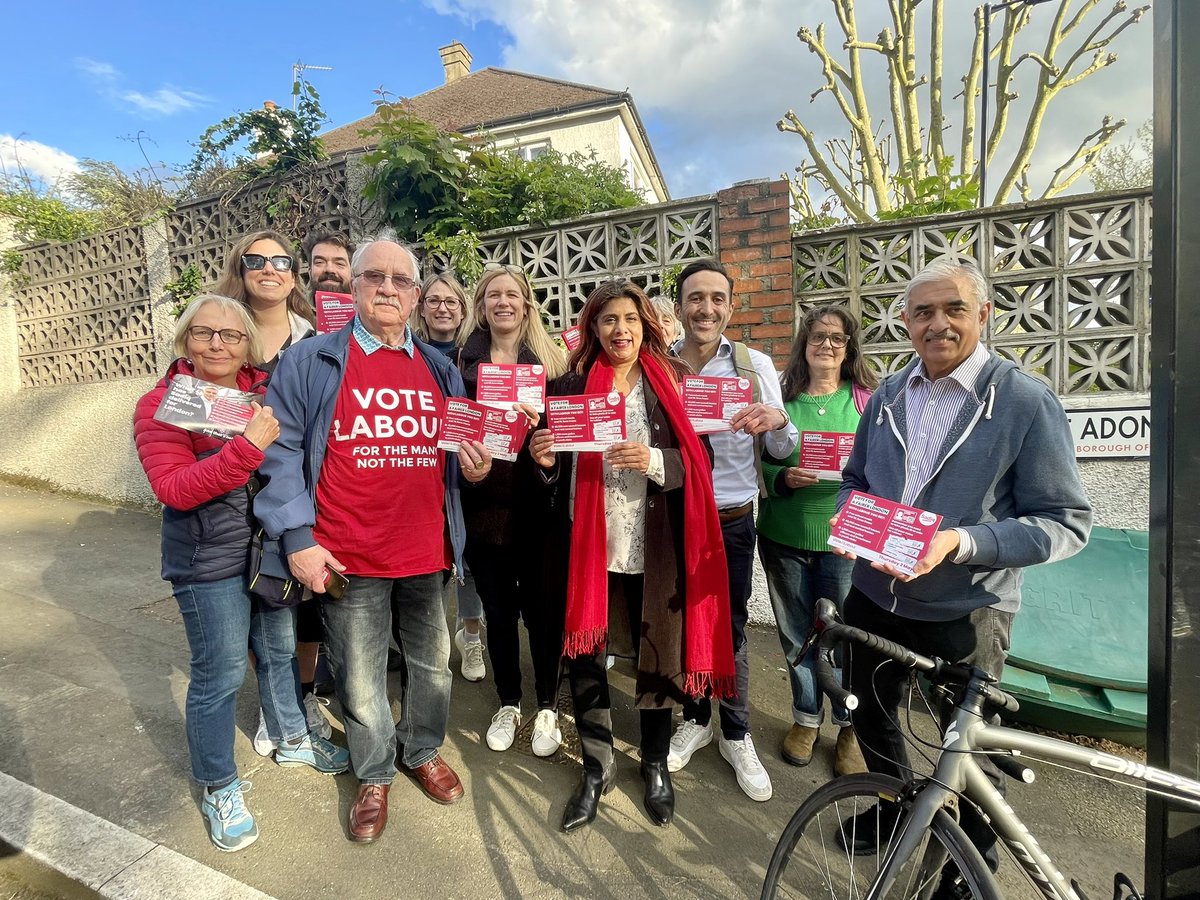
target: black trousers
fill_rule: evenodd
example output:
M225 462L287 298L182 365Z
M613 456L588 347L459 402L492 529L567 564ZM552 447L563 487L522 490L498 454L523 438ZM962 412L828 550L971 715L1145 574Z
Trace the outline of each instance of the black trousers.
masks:
M903 618L882 608L853 586L844 602L845 623L896 642L925 655L978 666L999 679L1006 659L1014 614L985 607L950 621L925 621ZM850 688L859 700L859 707L851 713L851 720L869 770L906 780L910 777L908 749L896 714L908 688L908 670L859 644L847 648L850 654ZM996 835L969 804L961 804L960 824L995 872L999 861L995 846ZM987 757L980 756L976 759L991 782L1004 794L1004 776ZM940 709L944 727L954 709L947 702Z
M596 772L611 770L614 758L610 695L605 661L606 649L601 647L594 655L576 657L568 660L568 674L585 769ZM671 708L639 710L641 759L646 762L666 762L671 732ZM623 592L629 607L629 622L641 623L643 576L609 573L609 596L618 598ZM619 580L621 590L614 590L615 580Z
M468 545L466 557L483 604L487 627L487 648L501 705L519 706L522 698L522 684L519 621L523 621L528 635L533 666L536 698L539 709L554 709L557 705L557 692L560 675L563 623L563 611L547 601L539 570L529 574L531 556L519 548L474 542Z

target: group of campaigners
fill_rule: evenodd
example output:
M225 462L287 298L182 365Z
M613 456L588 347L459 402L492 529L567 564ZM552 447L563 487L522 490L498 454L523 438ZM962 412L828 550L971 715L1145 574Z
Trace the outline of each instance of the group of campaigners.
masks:
M677 277L675 296L658 304L628 279L600 283L578 313L579 344L568 355L546 332L528 275L517 266L488 263L471 297L450 274L421 277L416 255L394 240L376 240L354 248L341 235L319 234L305 242L311 289L351 293L356 317L338 332L313 336L313 307L299 281L299 261L284 235L258 231L233 247L215 292L194 299L178 320L175 363L134 413L137 449L163 511L163 577L173 584L193 653L185 719L194 779L205 788L201 808L214 844L238 850L258 837L233 757L235 696L250 660L258 677L261 722L255 748L279 762L334 774L352 767L360 785L347 822L349 839L369 843L383 832L397 762L432 800L451 804L463 796L462 782L440 754L450 709L452 641L468 680L485 678L482 624L499 704L485 738L495 752L511 748L524 719L519 624L525 624L534 671L533 753L548 757L559 750L558 685L567 673L584 770L562 816L565 832L593 822L615 768L607 668L614 656L633 660L646 814L659 826L670 823L676 806L671 777L714 739L746 796L765 802L773 790L751 736L746 633L753 557L757 544L785 656L794 660L809 633L816 598L834 598L848 621L927 653L975 663L999 675L1019 601L1021 567L1077 553L1091 530L1091 507L1079 481L1065 415L1053 392L981 343L992 305L980 270L957 259L934 260L909 282L903 314L917 357L881 385L864 357L859 322L845 308L823 305L804 314L782 374L767 356L723 335L735 306L733 279L714 259L691 263ZM550 396L621 393L626 439L596 453L555 452L555 436L534 407L518 405L530 428L516 461L494 459L482 442L464 441L455 454L436 448L446 398L476 395L480 363L524 363L544 366ZM834 771L905 772L908 762L895 715L906 675L860 648L846 667L860 709L835 709ZM912 575L829 547L830 524L855 489L939 513L945 522ZM244 433L223 441L153 419L159 401L176 373L264 395ZM679 384L690 373L747 379L753 396L723 432L698 437L685 413ZM805 766L819 738L824 706L809 655L790 668L794 723L781 742L784 761ZM247 548L260 527L265 547L311 596L295 608L273 608L248 593ZM798 465L798 440L805 430L856 434L840 485ZM329 723L312 691L318 642L326 647L349 749L330 743ZM400 653L401 717L394 722L386 683L390 642ZM444 603L447 588L458 588L458 625L452 640Z

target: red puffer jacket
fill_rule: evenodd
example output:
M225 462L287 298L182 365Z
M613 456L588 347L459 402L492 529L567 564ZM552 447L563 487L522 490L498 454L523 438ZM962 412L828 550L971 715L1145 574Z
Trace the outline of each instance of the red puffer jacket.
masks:
M139 400L134 413L134 437L138 455L156 497L164 504L162 534L162 577L170 582L187 583L214 581L245 573L253 522L250 510L253 475L264 453L242 435L223 441L153 419L154 414L172 379L176 374L195 375L191 362L178 358L158 385ZM266 373L247 365L238 372L238 389L264 394Z

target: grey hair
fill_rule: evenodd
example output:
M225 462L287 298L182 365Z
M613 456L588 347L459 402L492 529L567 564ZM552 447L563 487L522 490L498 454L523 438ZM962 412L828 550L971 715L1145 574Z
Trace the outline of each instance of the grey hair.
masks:
M669 346L679 338L681 327L679 320L675 314L675 304L670 298L659 294L648 297L659 318L670 323L673 329L672 333L666 336Z
M967 290L967 299L974 301L976 309L980 309L991 299L988 283L974 260L966 257L942 256L928 263L910 280L903 294L903 303L906 307L912 292L919 285L950 280Z
M421 280L420 262L412 249L398 239L394 230L386 229L377 236L358 245L351 258L351 270L352 276L360 274L360 262L365 252L375 243L391 243L396 245L408 255L413 271L413 280L420 284Z
M240 301L226 296L212 293L197 295L188 305L177 319L174 338L174 349L178 357L187 357L188 329L202 308L208 305L215 305L227 312L237 315L248 338L248 361L255 364L262 362L262 346L257 327L250 310Z

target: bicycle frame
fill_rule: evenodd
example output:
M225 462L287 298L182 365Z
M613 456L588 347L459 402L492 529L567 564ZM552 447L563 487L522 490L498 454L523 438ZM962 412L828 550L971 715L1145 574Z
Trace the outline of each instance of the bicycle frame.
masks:
M1120 776L1138 780L1180 802L1200 807L1200 782L1111 754L1099 752L1064 741L984 722L977 714L959 704L946 731L933 777L922 782L898 837L868 897L884 897L904 865L917 850L939 809L956 807L959 793L980 808L992 827L1039 890L1049 900L1080 900L1074 889L985 774L973 754L991 752L1016 756L1027 755L1076 766L1097 777Z

